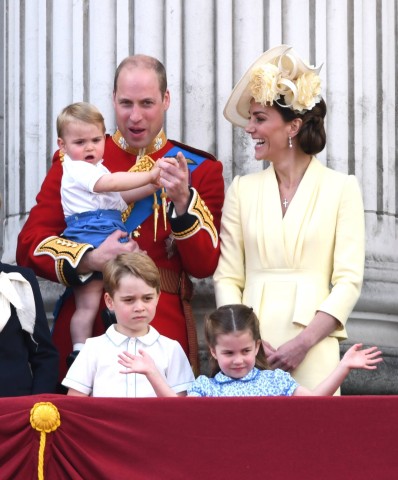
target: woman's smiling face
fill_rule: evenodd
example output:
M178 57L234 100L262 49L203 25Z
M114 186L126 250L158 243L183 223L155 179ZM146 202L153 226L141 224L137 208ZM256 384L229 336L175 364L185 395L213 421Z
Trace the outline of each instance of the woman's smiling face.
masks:
M249 120L245 130L255 141L255 159L262 160L274 161L285 154L288 148L288 140L290 128L290 123L285 122L277 109L271 106L264 106L252 100L249 112Z

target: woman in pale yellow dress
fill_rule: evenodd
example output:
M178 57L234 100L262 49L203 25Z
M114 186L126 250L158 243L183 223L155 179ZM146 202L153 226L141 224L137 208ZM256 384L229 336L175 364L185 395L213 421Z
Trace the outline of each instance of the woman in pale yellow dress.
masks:
M221 256L214 278L217 306L240 303L253 307L259 318L269 366L289 371L298 382L308 388L313 388L335 368L339 361L339 341L346 338L345 324L359 297L363 280L365 249L364 213L361 193L356 177L328 169L314 156L324 149L326 141L324 122L327 107L321 96L319 69L306 65L291 47L282 45L265 52L249 69L235 87L224 110L225 117L235 125L243 127L255 142L255 159L270 161L270 166L261 172L235 177L227 193L224 205L221 230Z

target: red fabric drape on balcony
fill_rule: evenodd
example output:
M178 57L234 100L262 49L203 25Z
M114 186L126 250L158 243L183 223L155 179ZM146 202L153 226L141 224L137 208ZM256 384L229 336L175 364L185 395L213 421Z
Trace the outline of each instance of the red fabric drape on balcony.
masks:
M107 479L160 480L177 479L276 479L287 480L291 478L310 480L378 478L383 479L398 478L398 397L390 396L323 398L224 398L126 399L76 398L57 395L39 395L0 400L0 479L37 479L40 433L32 428L29 420L31 408L38 402L50 402L58 408L61 424L57 430L47 434L44 457L44 479L53 480L73 479L96 480Z

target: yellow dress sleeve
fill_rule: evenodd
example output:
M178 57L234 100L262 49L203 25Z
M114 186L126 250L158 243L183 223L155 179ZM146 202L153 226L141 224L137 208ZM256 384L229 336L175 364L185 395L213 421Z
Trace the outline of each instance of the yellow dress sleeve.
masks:
M218 265L213 277L217 307L228 304L242 303L242 294L245 283L245 262L244 247L240 209L239 188L240 176L236 176L228 189L225 198L222 216L220 237L221 241L221 253Z
M319 310L326 312L338 319L344 326L359 298L363 282L365 255L365 231L364 210L361 192L357 179L353 176L348 176L342 194L337 218L335 247L334 251L333 270L331 281L332 288L330 294L320 306Z

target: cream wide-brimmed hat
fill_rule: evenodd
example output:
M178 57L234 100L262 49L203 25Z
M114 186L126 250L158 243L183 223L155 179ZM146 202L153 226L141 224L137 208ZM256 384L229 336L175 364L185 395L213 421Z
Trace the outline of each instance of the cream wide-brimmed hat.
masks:
M264 105L273 105L274 101L284 107L289 108L299 113L305 113L321 100L321 91L319 73L322 66L318 67L307 65L290 46L281 44L266 51L253 63L236 85L227 101L224 111L225 118L233 124L242 127L247 125L249 114L250 103L252 99ZM281 105L278 100L282 97L284 101Z

